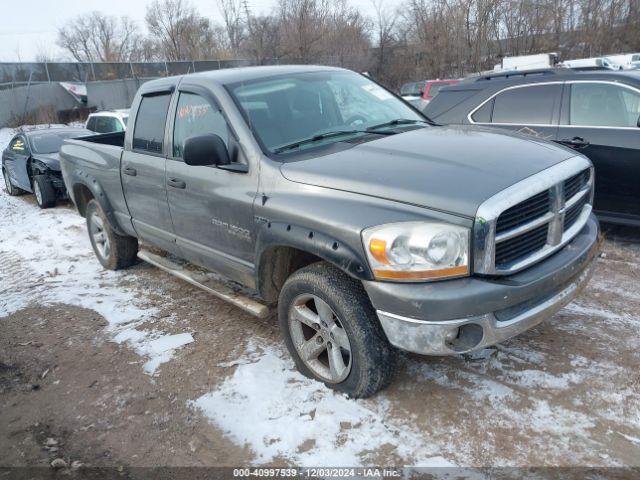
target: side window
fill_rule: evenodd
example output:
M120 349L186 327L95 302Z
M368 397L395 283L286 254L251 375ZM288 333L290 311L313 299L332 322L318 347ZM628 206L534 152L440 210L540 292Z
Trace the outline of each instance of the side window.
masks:
M544 125L551 124L554 111L561 87L560 83L550 85L539 85L510 89L499 94L495 97L492 118L492 123L524 124L535 124Z
M490 123L494 104L494 99L491 99L482 106L482 107L475 111L471 117L474 122L483 123Z
M14 153L22 155L28 155L28 149L26 145L25 141L23 137L17 137L11 144L10 148Z
M202 97L196 94L182 92L179 97L176 114L173 137L173 157L182 158L183 154L185 140L190 137L205 134L215 134L220 136L228 146L229 138L229 129L225 119L221 112Z
M133 149L146 151L152 153L159 154L163 152L163 145L166 119L169 105L171 98L171 94L160 94L156 95L149 95L142 98L138 111L135 122L133 137Z
M92 117L88 119L87 125L86 127L87 129L95 132L96 124L96 118L94 117Z
M616 85L601 83L573 83L571 87L571 95L569 113L569 125L592 126L637 127L640 115L640 92Z

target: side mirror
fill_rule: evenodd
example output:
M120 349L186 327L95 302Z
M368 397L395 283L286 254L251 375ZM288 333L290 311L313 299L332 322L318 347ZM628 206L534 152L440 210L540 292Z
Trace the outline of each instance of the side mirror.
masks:
M193 166L206 166L213 165L217 166L224 165L229 165L231 161L226 145L220 136L215 134L206 134L197 136L190 137L185 140L183 156L185 164Z

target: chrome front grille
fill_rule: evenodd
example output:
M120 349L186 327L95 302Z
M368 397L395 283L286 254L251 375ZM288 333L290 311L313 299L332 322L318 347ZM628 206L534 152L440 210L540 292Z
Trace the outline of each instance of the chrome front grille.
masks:
M543 225L506 240L496 245L495 264L499 266L509 265L510 263L539 250L545 246L547 241L549 226L545 223Z
M550 209L550 195L548 190L546 190L508 209L499 216L496 225L496 233L501 233L545 215Z
M559 249L573 238L585 224L590 215L593 193L593 168L585 157L574 157L534 175L496 195L482 204L478 210L474 227L474 271L481 274L506 275L523 269L541 260Z

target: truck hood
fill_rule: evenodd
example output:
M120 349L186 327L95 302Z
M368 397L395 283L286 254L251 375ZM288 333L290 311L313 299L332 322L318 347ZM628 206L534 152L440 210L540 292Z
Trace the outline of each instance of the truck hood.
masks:
M371 141L340 152L308 159L284 163L281 168L284 177L295 182L362 194L421 206L473 218L480 204L492 196L519 181L574 156L573 152L544 141L509 133L475 127L460 126L423 128Z
M59 153L55 153L43 154L33 154L33 158L45 164L50 169L54 171L60 171L60 164Z

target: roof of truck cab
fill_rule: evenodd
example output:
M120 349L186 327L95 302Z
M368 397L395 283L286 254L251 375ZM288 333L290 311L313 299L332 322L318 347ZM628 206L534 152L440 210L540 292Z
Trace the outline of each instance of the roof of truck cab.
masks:
M243 67L214 70L178 76L168 77L152 80L143 84L143 90L152 90L165 85L175 85L185 78L194 78L210 80L223 85L244 81L250 81L263 78L268 78L283 75L328 71L348 71L341 68L325 66L301 65L284 65L280 66L265 66Z

